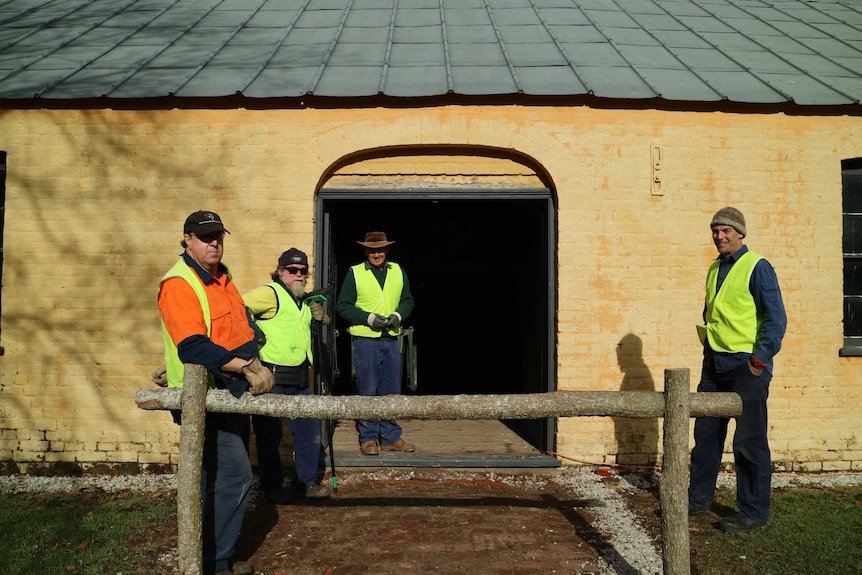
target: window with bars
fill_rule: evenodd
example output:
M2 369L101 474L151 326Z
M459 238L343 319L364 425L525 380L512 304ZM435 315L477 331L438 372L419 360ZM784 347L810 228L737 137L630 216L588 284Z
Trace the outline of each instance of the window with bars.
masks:
M855 356L862 356L862 158L842 160L843 259L844 269L843 299L844 323L844 345L840 355Z
M3 251L4 224L5 220L6 170L6 164L7 152L0 150L0 291L2 291ZM4 348L0 344L0 355L4 355ZM2 334L2 328L0 328L0 334Z

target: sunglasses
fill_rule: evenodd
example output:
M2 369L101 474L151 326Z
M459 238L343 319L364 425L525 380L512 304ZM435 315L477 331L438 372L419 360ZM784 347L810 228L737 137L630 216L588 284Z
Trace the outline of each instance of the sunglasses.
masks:
M286 271L291 275L307 275L307 268L302 267L289 266L281 268Z
M223 232L215 232L199 235L192 232L190 235L197 237L199 241L207 244L211 243L215 240L222 241L224 237L225 233Z

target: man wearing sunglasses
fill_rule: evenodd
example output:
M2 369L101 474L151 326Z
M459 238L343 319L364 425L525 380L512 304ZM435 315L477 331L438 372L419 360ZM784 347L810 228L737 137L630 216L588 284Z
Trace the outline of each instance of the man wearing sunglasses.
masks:
M389 246L395 242L387 240L385 232L374 231L366 234L364 242L356 242L364 248L366 261L351 267L347 273L337 300L337 313L348 322L353 346L353 364L359 394L363 396L381 396L399 394L401 389L401 360L397 338L403 323L412 313L414 304L406 274L398 264L387 260ZM378 455L380 451L415 452L415 446L402 439L402 429L397 422L389 420L372 421L360 419L357 423L360 448L362 455Z
M218 215L210 211L197 211L185 220L181 244L184 250L179 259L162 280L159 287L158 303L162 324L168 387L183 388L184 364L201 364L209 370L209 387L226 388L237 397L248 391L256 395L268 392L274 381L271 373L264 369L259 360L256 332L227 267L221 262L224 250L224 236L228 233ZM252 474L246 446L248 431L248 415L208 412L206 416L202 469L203 499L203 572L219 575L250 575L254 570L247 562L231 562L247 506ZM173 411L174 420L180 424L181 411Z
M272 282L258 287L243 296L244 301L266 338L260 354L263 365L273 373L276 381L271 393L287 395L307 395L311 393L309 372L313 364L311 329L312 319L328 325L330 318L325 314L322 304L316 302L308 303L304 298L309 269L307 254L293 247L281 254L275 270L271 274ZM286 504L292 501L294 495L316 499L327 499L330 495L328 488L319 482L318 468L321 449L320 440L320 421L311 419L285 419L294 437L294 476L291 490L285 489L283 472L279 448L282 440L282 418L253 415L251 419L255 434L260 482L267 501L273 504Z

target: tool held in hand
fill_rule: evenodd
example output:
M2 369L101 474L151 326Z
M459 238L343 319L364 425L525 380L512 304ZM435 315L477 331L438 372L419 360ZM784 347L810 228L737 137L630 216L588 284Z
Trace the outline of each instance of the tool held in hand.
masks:
M327 348L323 339L323 330L327 328L321 321L315 321L312 331L314 339L314 357L316 358L318 387L315 391L320 395L329 395L331 388L331 378L332 374L331 361ZM324 431L328 445L331 473L331 482L334 493L338 491L333 442L335 421L331 420L324 420ZM308 304L315 303L322 304L327 301L327 296L332 297L334 290L330 288L324 288L307 293L303 298ZM330 333L330 337L334 337L334 333Z

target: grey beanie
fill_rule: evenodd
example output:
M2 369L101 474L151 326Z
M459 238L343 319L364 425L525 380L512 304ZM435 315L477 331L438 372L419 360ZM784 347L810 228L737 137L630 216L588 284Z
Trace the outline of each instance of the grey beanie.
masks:
M710 224L710 228L719 225L724 225L732 227L743 236L746 236L746 227L744 215L738 209L731 207L725 207L716 212Z

